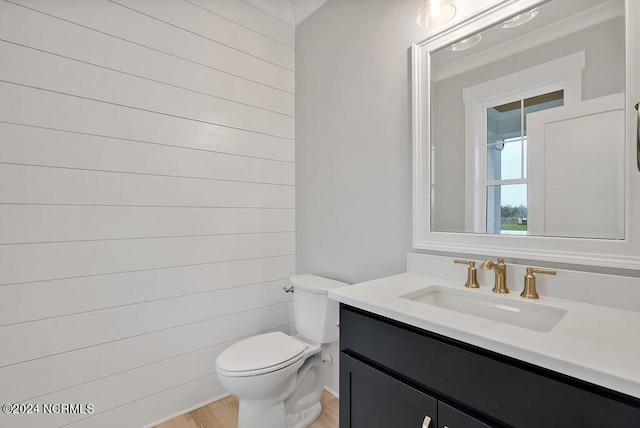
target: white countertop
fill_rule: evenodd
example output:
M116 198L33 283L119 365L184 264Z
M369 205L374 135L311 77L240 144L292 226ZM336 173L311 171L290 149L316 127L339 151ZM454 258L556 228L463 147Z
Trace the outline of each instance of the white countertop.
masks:
M636 397L640 399L640 312L620 309L561 299L541 296L540 300L526 300L534 304L566 309L567 313L550 332L539 332L398 297L434 285L466 290L461 283L413 273L404 273L397 275L329 290L329 298L395 320L480 347ZM513 290L508 294L498 296L506 301L524 300ZM496 296L487 285L470 292Z

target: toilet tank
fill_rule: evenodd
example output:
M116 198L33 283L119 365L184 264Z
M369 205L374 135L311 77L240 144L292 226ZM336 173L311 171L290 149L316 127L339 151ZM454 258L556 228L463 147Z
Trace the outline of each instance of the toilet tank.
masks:
M314 275L305 274L291 277L290 280L294 288L293 298L294 318L297 333L316 343L330 343L338 340L339 332L337 325L338 319L338 302L328 299L328 293L330 289L347 285L349 284Z

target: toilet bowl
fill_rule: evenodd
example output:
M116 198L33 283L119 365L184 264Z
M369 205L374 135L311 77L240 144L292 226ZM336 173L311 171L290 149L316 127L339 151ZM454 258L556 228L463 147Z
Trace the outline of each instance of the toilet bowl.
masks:
M338 317L337 303L329 300L327 295L329 289L347 284L313 275L300 275L290 278L293 288L294 321L298 332L297 336L289 336L279 331L258 335L239 341L222 352L216 360L216 371L220 384L239 399L239 428L303 428L312 423L321 412L320 398L325 385L327 369L330 358L323 356L323 351L339 337L336 324Z

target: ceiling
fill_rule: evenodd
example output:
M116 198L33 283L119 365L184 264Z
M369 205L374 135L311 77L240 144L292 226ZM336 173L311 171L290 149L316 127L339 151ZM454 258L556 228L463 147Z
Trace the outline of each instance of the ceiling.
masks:
M306 19L309 16L322 6L328 0L287 0L292 4L293 10L293 15L294 25L296 26Z

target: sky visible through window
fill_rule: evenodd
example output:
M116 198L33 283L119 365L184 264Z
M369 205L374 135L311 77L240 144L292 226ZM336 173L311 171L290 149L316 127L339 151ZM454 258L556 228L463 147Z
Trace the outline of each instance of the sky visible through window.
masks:
M522 162L519 148L521 146L517 143L517 149L509 149L510 144L507 144L502 152L501 172L503 178L518 178L522 177L521 172L521 166ZM523 205L527 206L527 199L526 186L520 185L503 185L501 191L501 205L504 206L509 205L516 207ZM526 149L525 151L525 169L526 167ZM526 169L524 175L526 177Z

